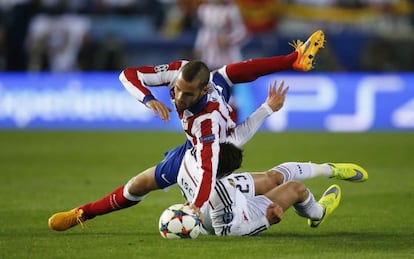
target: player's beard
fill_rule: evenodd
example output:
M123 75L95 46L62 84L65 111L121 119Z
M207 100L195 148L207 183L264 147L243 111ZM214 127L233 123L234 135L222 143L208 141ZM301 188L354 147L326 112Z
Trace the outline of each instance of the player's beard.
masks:
M198 104L203 97L205 95L199 95L198 98L190 99L192 100L183 101L178 99L174 99L174 101L175 107L178 112L182 112L187 109L189 109L194 106Z
M186 104L182 102L177 102L177 101L176 99L175 104L176 109L178 112L182 112L190 107L189 106L189 105Z

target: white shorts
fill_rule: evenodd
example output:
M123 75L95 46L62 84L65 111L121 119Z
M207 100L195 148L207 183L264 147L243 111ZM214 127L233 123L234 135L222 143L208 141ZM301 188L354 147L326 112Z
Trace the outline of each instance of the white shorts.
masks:
M250 173L237 173L230 176L234 181L235 187L242 193L245 198L245 202L238 202L239 209L246 212L249 215L247 215L250 219L254 219L266 215L266 210L269 205L273 203L270 199L263 195L255 196L254 180Z

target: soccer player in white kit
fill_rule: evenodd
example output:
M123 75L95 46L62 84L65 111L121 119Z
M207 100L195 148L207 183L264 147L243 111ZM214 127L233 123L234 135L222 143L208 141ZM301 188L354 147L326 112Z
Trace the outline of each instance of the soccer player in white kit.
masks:
M241 49L248 36L248 32L237 5L227 0L209 0L201 4L197 10L197 15L199 23L198 30L194 46L195 53L201 60L207 64L210 69L215 69L227 64L242 61L242 54Z
M368 174L363 168L355 164L345 163L327 163L323 164L292 162L283 163L264 172L254 174L250 173L230 173L240 167L242 160L242 151L238 148L244 145L256 132L266 117L283 107L284 98L288 88L283 89L283 82L276 91L276 83L269 87L269 95L265 103L261 106L241 124L237 126L227 139L228 143L221 143L216 184L207 201L200 209L202 217L203 227L205 234L228 235L240 236L247 235L254 235L269 228L273 224L280 222L284 211L293 206L297 214L308 219L308 224L312 227L317 227L338 207L341 196L341 188L335 184L329 187L318 202L308 188L299 181L319 176L323 176L356 182L361 182L368 179ZM192 203L201 178L195 154L196 146L185 153L177 178L177 182L186 201Z
M204 234L241 236L248 235L255 235L267 229L272 225L280 222L285 211L292 206L298 215L307 218L310 227L316 228L338 207L341 197L341 188L335 184L331 185L317 202L309 189L300 181L320 176L356 182L362 182L368 180L368 174L363 168L355 164L347 163L329 163L319 164L308 162L287 162L276 166L264 172L248 173L250 172L236 173L225 172L228 168L236 169L241 163L242 151L230 143L221 143L221 152L216 184L210 196L209 201L202 206L200 211ZM193 197L193 191L198 182L198 175L193 173L196 165L190 150L185 156L178 177L177 182L187 202L191 202ZM227 163L224 172L220 165L222 157L230 156L232 161Z

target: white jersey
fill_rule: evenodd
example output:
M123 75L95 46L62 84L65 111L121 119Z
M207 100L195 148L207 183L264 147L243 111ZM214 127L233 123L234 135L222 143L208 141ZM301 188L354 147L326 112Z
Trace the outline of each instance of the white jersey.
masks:
M197 11L197 16L200 24L194 47L196 51L200 53L202 60L212 69L220 67L226 64L237 62L242 60L241 48L248 35L246 28L237 6L231 3L225 4L203 3L205 4L200 5ZM228 42L228 46L224 47L220 45L219 41L224 39Z
M218 235L252 235L268 228L269 224L263 213L263 208L267 208L270 202L266 197L254 197L254 183L252 178L247 174L234 174L216 181L216 183L210 194L208 201L201 208L204 218L203 224L206 230L210 233L214 233ZM177 179L177 183L181 189L183 195L187 201L193 203L200 185L202 176L198 167L196 151L197 147L194 147L186 152L179 171ZM233 133L229 135L226 141L230 142L240 147L250 139L259 128L266 117L270 115L272 111L266 103L261 106L244 122L236 127ZM260 212L256 206L258 203L262 204Z

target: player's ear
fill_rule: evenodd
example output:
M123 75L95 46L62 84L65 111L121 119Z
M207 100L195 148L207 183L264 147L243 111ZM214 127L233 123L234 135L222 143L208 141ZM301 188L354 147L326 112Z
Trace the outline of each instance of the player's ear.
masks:
M207 85L203 87L202 92L203 95L208 93L209 86Z

